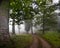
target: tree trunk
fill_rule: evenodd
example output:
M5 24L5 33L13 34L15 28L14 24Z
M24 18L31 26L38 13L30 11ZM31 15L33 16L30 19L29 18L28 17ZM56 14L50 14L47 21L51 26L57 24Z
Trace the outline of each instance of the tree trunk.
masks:
M27 35L29 33L30 27L30 20L25 20L25 28Z
M12 34L15 35L15 19L13 19L12 30Z
M18 29L20 35L20 25L18 23Z
M32 20L30 21L31 25L30 23L31 30L31 34L33 34L33 27L32 29L33 25Z
M8 19L8 8L6 7L8 3L7 1L2 1L0 5L0 48L6 48L6 47L8 43L9 39L10 35L9 37L9 32Z
M44 33L44 20L43 22L43 35Z
M45 33L44 26L45 26L44 23L45 25L44 20L44 14L43 17L43 34Z

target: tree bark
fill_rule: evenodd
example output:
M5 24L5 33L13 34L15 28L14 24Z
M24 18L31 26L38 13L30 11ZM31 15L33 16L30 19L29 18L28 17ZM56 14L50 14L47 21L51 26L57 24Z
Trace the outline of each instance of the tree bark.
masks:
M33 34L33 24L31 19L31 23L30 21L31 25L30 26L31 28L31 34Z
M5 6L7 6L6 3L8 4L8 2L6 1L2 1L0 5L0 47L6 48L7 45L10 39L9 40L10 35L9 37L9 32L8 19L8 8Z
M27 34L29 33L30 27L30 23L31 25L30 20L25 20L25 29Z
M43 35L44 33L44 15L43 17Z
M20 35L20 25L18 23L18 29Z
M13 19L12 28L12 34L15 35L15 19Z

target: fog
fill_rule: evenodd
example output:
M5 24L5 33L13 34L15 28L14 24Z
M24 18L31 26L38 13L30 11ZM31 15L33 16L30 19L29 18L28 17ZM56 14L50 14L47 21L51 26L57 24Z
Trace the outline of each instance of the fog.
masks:
M18 26L19 25L15 24L15 33L17 34L21 33L19 34L24 33L26 33L25 26L25 22L23 21L22 20L23 24L20 24L19 28L20 26L20 33L19 31ZM9 32L12 33L12 20L13 19L9 18ZM33 29L33 33L35 33L38 29L34 27L32 27ZM31 30L28 32L31 33ZM38 26L38 28L39 28L39 27Z
M15 25L15 33L17 34L21 33L19 34L26 33L25 29L25 25L23 24L21 24L20 27L20 31L19 33L18 25ZM12 25L9 25L9 32L12 33ZM35 33L38 29L34 27L33 28L33 33ZM28 32L31 33L31 30Z

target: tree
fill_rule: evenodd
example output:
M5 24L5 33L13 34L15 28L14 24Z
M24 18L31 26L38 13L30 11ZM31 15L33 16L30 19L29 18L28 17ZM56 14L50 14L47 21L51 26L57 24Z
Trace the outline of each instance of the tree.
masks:
M12 30L14 35L15 33L15 23L17 23L19 25L20 20L21 18L20 19L21 13L20 12L22 9L22 5L23 5L21 0L20 1L18 0L10 0L10 10L12 10L12 14L11 12L10 17L11 18L13 19ZM17 20L18 21L16 21L16 20Z
M41 21L43 29L43 35L45 31L45 30L49 28L50 29L54 27L55 29L56 25L57 22L56 21L56 16L54 16L55 6L56 5L51 4L47 4L46 1L48 0L44 0L40 1L40 2L39 4L39 0L37 1L40 9L39 13L40 11L40 16L42 23ZM42 15L41 16L41 14L42 14Z
M13 19L15 19L20 20L18 18L22 19L21 18L21 14L24 20L29 20L27 19L31 20L32 16L31 15L31 11L32 7L31 9L30 6L32 0L29 1L25 0L20 1L22 0L18 1L20 0L11 0L10 6L12 7L10 7L13 11L11 18ZM17 15L15 15L16 13L17 11ZM23 12L23 14L21 13L19 12ZM17 8L17 6L18 6L18 7ZM14 18L12 18L12 17L13 17Z
M30 2L29 6L27 6L27 10L25 11L25 15L24 19L27 21L25 21L27 25L28 24L30 25L26 27L29 27L25 30L29 31L30 28L31 30L32 35L33 33L33 27L32 29L33 25L33 22L32 24L35 14L39 13L38 12L38 4L37 6L36 1L31 1L33 2L28 1ZM27 4L28 4L28 3L27 2Z
M22 16L22 20L24 20L26 22L27 25L29 23L29 20L30 20L30 22L31 23L30 26L27 27L26 29L26 31L29 31L30 28L32 28L32 26L31 25L34 25L32 24L32 20L34 20L34 18L36 14L39 14L39 12L41 17L38 18L41 18L41 21L43 21L41 22L43 27L43 33L44 33L44 31L46 29L46 27L52 27L54 23L55 24L55 19L54 18L56 17L53 16L53 13L55 9L53 8L56 7L54 5L50 4L50 0L36 0L36 1L29 0L28 2L27 0L23 0L21 1L21 0L11 0L12 2L10 3L11 7L14 10L15 14L13 15L14 17L12 17L16 19L19 20L18 22L19 22ZM54 19L54 21L50 21ZM49 3L47 3L48 1ZM17 7L17 6L19 6ZM41 14L43 14L41 15ZM48 10L47 10L48 9ZM17 14L16 13L17 13ZM16 14L16 15L15 14ZM51 17L52 17L52 18ZM33 32L33 31L32 31Z
M12 34L15 34L15 23L16 11L15 13L12 9L12 13L10 14L10 18L13 19L12 24Z
M1 1L0 6L0 47L5 48L6 48L9 40L10 35L9 37L9 31L8 27L9 29L8 24L8 5L9 1L4 0L0 0Z
M60 13L59 11L58 13L56 13L57 18L58 17L57 21L58 19L57 27L57 31L60 32L60 19L59 21L60 17L59 19ZM56 6L56 10L58 10L59 9L60 11L60 0L59 1L59 3L55 4ZM57 6L58 6L58 7L57 8Z

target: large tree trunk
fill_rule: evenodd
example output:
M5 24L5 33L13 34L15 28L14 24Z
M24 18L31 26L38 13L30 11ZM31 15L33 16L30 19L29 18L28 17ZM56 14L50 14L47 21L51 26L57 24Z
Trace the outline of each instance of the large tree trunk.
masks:
M9 32L8 19L8 8L6 7L8 3L7 1L2 1L0 5L0 48L2 48L2 47L5 48L7 46L9 39ZM7 3L7 4L6 5L6 3ZM3 46L4 46L5 47L3 47Z

